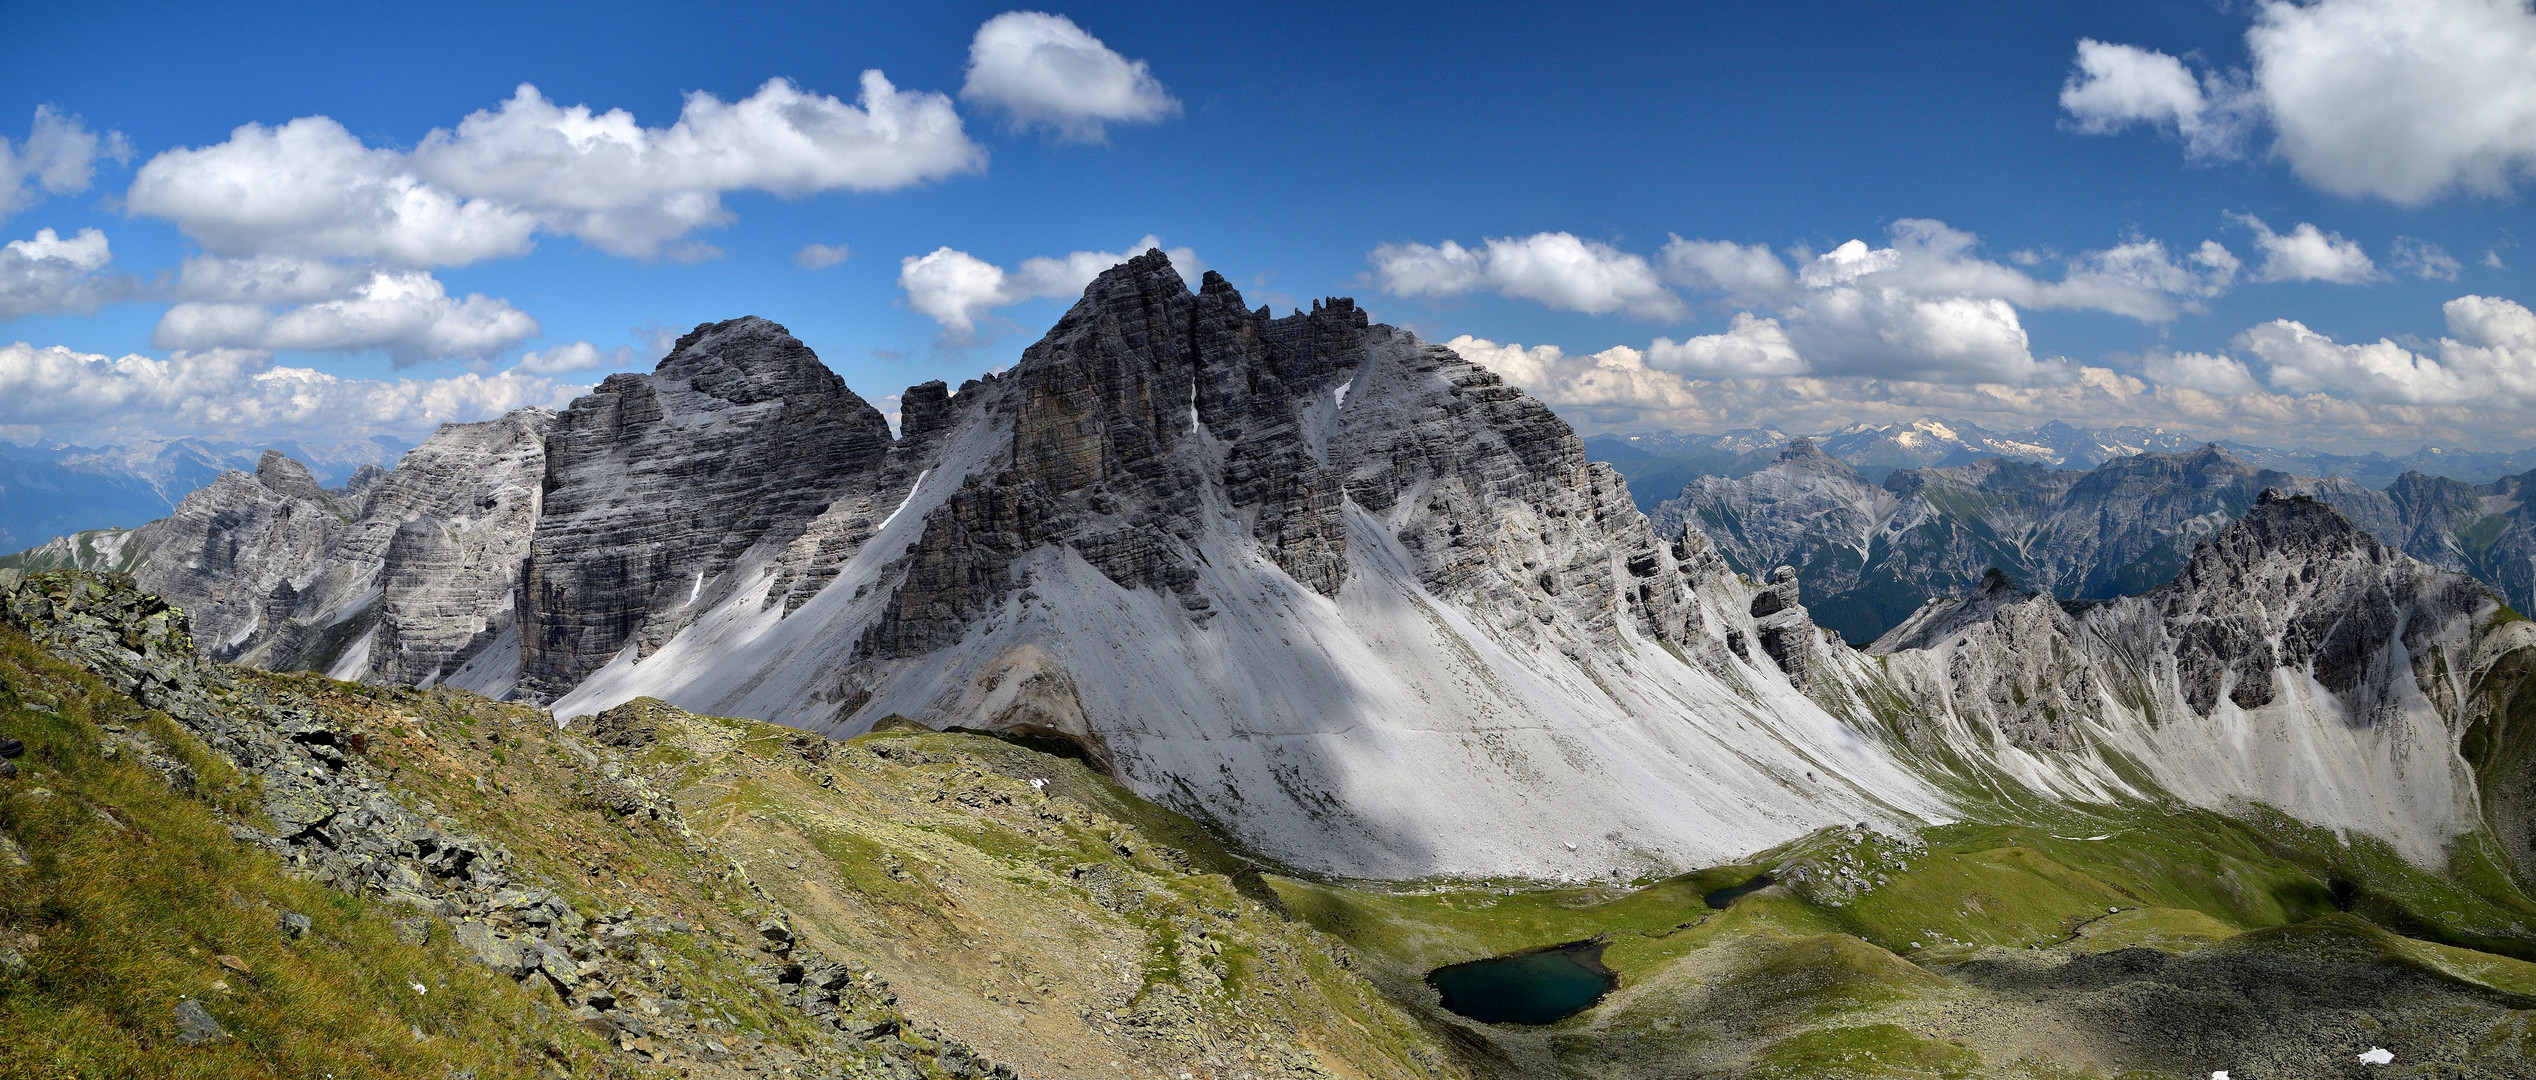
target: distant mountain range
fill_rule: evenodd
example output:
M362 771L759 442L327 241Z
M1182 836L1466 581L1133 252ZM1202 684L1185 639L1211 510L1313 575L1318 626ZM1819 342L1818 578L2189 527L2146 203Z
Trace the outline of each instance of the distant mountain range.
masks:
M1895 470L1962 466L1984 458L2001 458L2059 469L2091 469L2115 459L2147 452L2184 453L2205 445L2206 440L2171 431L2140 427L2084 428L2057 420L2022 431L1995 432L1961 421L1923 418L1906 423L1880 426L1860 425L1807 436L1822 452L1853 467L1870 482L1880 482ZM1615 465L1627 478L1638 506L1649 511L1699 476L1744 476L1768 466L1794 434L1775 429L1741 429L1718 434L1642 433L1595 435L1585 440L1589 457ZM2342 477L2372 488L2384 488L2409 471L2478 485L2536 469L2536 448L2505 452L2453 450L2427 446L2399 458L2381 453L2343 455L2303 449L2283 450L2224 440L2212 443L2248 465L2300 476Z
M1994 567L2019 586L2068 601L2099 601L2143 592L2174 577L2204 539L2246 513L2267 487L2331 504L2379 541L2440 569L2469 574L2499 590L2520 611L2536 607L2536 472L2478 484L2409 470L2381 489L2347 476L2298 475L2214 443L2180 454L2154 450L2118 457L2084 471L1988 454L1963 465L1894 469L1877 480L1812 440L1800 437L1782 444L1760 469L1695 477L1648 512L1659 530L1699 527L1735 569L1758 581L1782 564L1795 570L1801 597L1818 623L1863 646L1902 622L1931 598L1968 592ZM1911 445L1889 436L1883 446Z
M168 515L183 498L229 470L254 470L266 449L276 449L304 464L321 483L337 486L362 465L392 466L411 445L387 437L330 444L225 442L185 439L93 447L65 444L29 447L0 443L0 548L14 551L82 530L134 527Z

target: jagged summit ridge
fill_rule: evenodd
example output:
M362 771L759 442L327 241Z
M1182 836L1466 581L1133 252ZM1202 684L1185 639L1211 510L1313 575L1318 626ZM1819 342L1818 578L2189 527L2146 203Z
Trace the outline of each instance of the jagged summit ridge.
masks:
M1195 612L1209 611L1210 602L1195 593L1193 492L1213 473L1231 510L1248 518L1252 534L1282 569L1326 595L1344 574L1346 538L1336 512L1338 481L1302 445L1291 390L1309 394L1338 377L1332 359L1357 347L1369 324L1350 302L1338 301L1283 319L1243 308L1240 295L1219 275L1210 274L1194 296L1160 252L1149 252L1098 276L1077 305L1002 380L1013 400L1009 456L994 474L971 473L929 524L909 567L909 583L860 641L859 659L888 661L949 643L977 612L1012 591L1012 561L1040 545L1060 541L1121 586L1170 591Z

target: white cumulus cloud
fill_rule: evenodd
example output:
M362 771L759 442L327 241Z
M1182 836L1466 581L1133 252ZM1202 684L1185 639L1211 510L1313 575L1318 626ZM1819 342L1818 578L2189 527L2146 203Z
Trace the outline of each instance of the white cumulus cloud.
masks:
M1690 337L1680 343L1664 337L1657 337L1646 352L1646 361L1656 368L1691 375L1714 377L1749 377L1799 374L1811 370L1780 323L1775 318L1758 318L1747 312L1737 312L1725 333Z
M636 361L636 352L631 346L620 346L611 350L603 350L588 341L575 341L549 350L525 352L513 370L530 375L554 375L567 373L630 368Z
M2243 87L2215 74L2197 76L2173 56L2132 46L2080 39L2074 69L2063 86L2058 102L2074 119L2079 130L2093 134L2111 133L2136 124L2171 131L2183 139L2191 155L2207 157L2233 156L2254 117L2255 99Z
M1061 15L1013 10L982 23L973 40L962 99L1003 113L1016 130L1034 126L1046 126L1062 140L1096 142L1105 138L1105 123L1157 121L1179 113L1180 105L1151 74L1145 60L1130 61Z
M302 117L276 127L245 124L221 144L164 151L140 168L126 201L132 212L168 219L214 255L370 259L412 267L454 266L527 252L540 232L573 236L618 256L690 258L714 254L689 234L733 220L722 194L755 189L795 197L833 190L887 191L982 167L985 152L967 137L949 97L898 89L877 71L865 71L855 104L772 79L749 97L728 103L702 92L689 94L676 124L646 129L625 111L558 106L525 83L496 110L475 112L452 129L434 129L409 153L367 146L329 117Z
M1664 286L1654 266L1645 257L1562 231L1540 233L1525 237L1489 238L1478 248L1466 248L1449 239L1432 246L1423 243L1383 244L1368 255L1377 285L1392 296L1441 298L1483 291L1589 314L1620 312L1651 319L1673 320L1688 313L1681 299Z
M1771 302L1786 297L1795 287L1795 277L1780 257L1765 244L1742 245L1727 241L1687 240L1675 235L1662 251L1665 266L1674 279L1695 288L1719 292L1734 302L1748 304Z
M259 303L191 301L176 304L163 314L152 336L155 347L195 351L219 349L354 352L384 350L398 367L436 359L489 359L540 333L537 321L504 300L471 293L462 299L449 296L444 285L427 272L378 270L343 295L277 312Z
M478 420L531 405L558 409L587 388L511 370L489 376L472 373L441 379L360 380L343 378L306 368L275 365L268 353L238 350L180 351L163 360L134 354L118 358L22 343L0 346L0 423L50 439L97 441L194 435L245 439L320 434L355 437L390 433L416 439L443 422Z
M1662 251L1663 271L1676 285L1766 313L1739 312L1727 333L1680 343L1659 339L1648 355L1657 368L1721 376L1806 373L2027 383L2067 378L2067 364L2033 357L2018 311L2041 309L2101 310L2152 323L2168 321L2229 289L2241 271L2240 259L2213 240L2179 256L2155 238L2132 237L2112 247L2065 259L2058 281L1977 255L1978 237L1929 219L1895 221L1883 248L1855 238L1819 255L1798 251L1793 267L1764 245L1674 237Z
M2260 118L2274 134L2271 150L2305 180L2337 195L2375 195L2403 205L2418 205L2455 190L2498 196L2536 169L2536 12L2523 0L2271 0L2258 5L2245 38L2251 71L2193 73L2176 57L2142 48L2083 39L2060 101L2081 131L2110 132L2137 122L2174 129L2198 155L2231 154Z
M1697 377L1651 367L1641 350L1622 345L1573 357L1554 346L1506 344L1465 337L1447 344L1552 405L1585 431L1778 429L1793 432L1826 432L1857 424L1892 424L1936 416L2010 431L2058 419L2098 426L2138 426L2259 444L2312 446L2342 452L2420 446L2422 442L2526 445L2536 441L2536 418L2517 400L2497 396L2444 403L2374 400L2339 391L2296 390L2258 378L2243 361L2225 355L2178 354L2152 358L2140 376L2095 366L2074 366L2057 381L2024 385L1851 375ZM2506 323L2514 314L2487 304L2485 315ZM2452 312L2452 316L2471 324L2474 313Z
M977 320L991 309L1030 299L1029 294L1009 281L1006 272L996 265L945 245L925 255L903 257L899 283L911 308L937 321L950 334L963 339L975 333Z
M331 118L298 118L278 127L244 124L218 145L164 151L140 167L125 203L132 212L169 219L211 253L235 257L270 255L375 259L410 266L460 265L528 252L538 221L521 208L463 196L422 182L399 152L368 148Z
M2343 345L2292 320L2276 320L2246 331L2241 344L2268 365L2271 385L2293 392L2325 392L2364 401L2425 405L2460 405L2499 400L2522 407L2536 403L2536 313L2511 300L2471 295L2449 301L2443 308L2450 333L2425 353L2388 341Z
M2287 234L2277 234L2265 223L2251 214L2231 214L2230 219L2254 231L2254 245L2263 260L2253 279L2260 282L2319 281L2342 284L2364 284L2385 278L2358 242L2349 240L2337 232L2324 232L2311 223L2300 223Z
M98 160L127 160L130 148L121 132L94 133L78 117L61 114L49 106L37 105L28 136L16 145L0 137L0 219L32 205L45 194L73 194L89 189Z
M2189 352L2185 353L2163 353L2149 357L2143 372L2150 382L2223 395L2259 393L2260 385L2245 363L2233 357L2217 354Z
M278 255L264 255L233 259L200 254L183 261L173 293L178 300L272 305L301 303L345 297L367 282L374 271L371 267L336 261L307 259Z
M1010 272L983 259L946 246L924 255L903 257L899 281L909 307L933 319L944 328L946 344L969 344L980 340L979 325L992 310L1036 299L1078 296L1098 274L1145 251L1160 248L1161 240L1150 233L1124 252L1078 251L1056 257L1042 256L1026 259ZM1185 282L1199 281L1207 268L1192 249L1181 247L1165 251Z
M1503 345L1464 334L1445 343L1465 359L1489 368L1509 383L1550 404L1583 407L1669 410L1695 408L1699 403L1681 377L1648 368L1645 353L1628 346L1616 346L1587 356L1571 357L1556 346Z
M40 230L31 238L0 245L0 322L28 315L93 310L97 304L130 294L129 281L104 273L112 258L107 239L101 231L90 227L65 240L50 228Z

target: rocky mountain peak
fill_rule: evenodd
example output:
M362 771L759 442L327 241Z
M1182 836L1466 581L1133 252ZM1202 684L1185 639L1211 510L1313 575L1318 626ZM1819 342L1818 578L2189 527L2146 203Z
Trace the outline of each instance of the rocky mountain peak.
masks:
M256 479L270 490L287 497L328 505L331 501L323 488L305 466L278 450L268 449L262 454L254 474Z
M827 400L853 396L842 381L783 326L755 315L700 325L680 338L656 368L655 377L681 379L699 392L739 405L781 398Z
M987 393L1011 411L1008 467L975 471L928 521L905 586L861 637L857 655L876 662L941 648L1020 583L1012 565L1037 547L1061 542L1121 587L1166 591L1203 622L1212 603L1194 591L1199 575L1197 509L1215 486L1272 563L1323 596L1335 593L1348 570L1341 478L1326 460L1327 418L1309 435L1304 413L1339 407L1337 388L1360 363L1371 325L1350 299L1330 299L1286 318L1247 308L1232 283L1210 272L1194 295L1163 252L1151 250L1097 275L1078 302ZM911 440L936 429L942 405L926 390L903 399L902 425Z
M1864 478L1855 468L1823 451L1812 439L1800 436L1789 441L1779 452L1774 462L1774 467L1783 466L1824 475L1856 479L1861 483L1865 482Z
M781 325L754 316L700 325L681 339L651 375L614 374L556 418L546 442L544 497L522 573L527 598L519 624L522 693L536 699L562 693L630 645L645 655L738 585L724 576L745 557L784 549L832 507L858 508L870 499L892 445L886 420Z
M2205 444L2197 449L2175 454L2152 451L2117 459L2086 474L2078 483L2078 488L2092 490L2136 490L2162 493L2167 490L2206 487L2219 475L2251 475L2255 470L2215 444Z
M363 495L376 488L387 479L390 474L389 470L374 463L363 463L347 479L342 490L353 497Z
M2329 560L2346 556L2372 563L2386 563L2394 553L2331 505L2306 496L2287 494L2277 488L2264 488L2247 515L2217 532L2195 552L2179 582L2186 583L2240 573L2267 558L2284 556L2302 560Z

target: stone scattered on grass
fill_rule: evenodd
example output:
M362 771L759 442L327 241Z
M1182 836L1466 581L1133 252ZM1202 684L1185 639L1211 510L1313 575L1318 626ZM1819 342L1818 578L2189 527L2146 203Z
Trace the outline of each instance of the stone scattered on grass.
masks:
M199 1001L187 999L175 1006L174 1015L180 1043L194 1045L228 1038L228 1034Z

